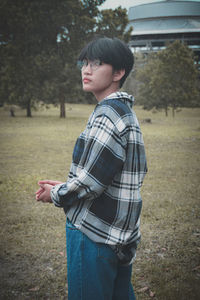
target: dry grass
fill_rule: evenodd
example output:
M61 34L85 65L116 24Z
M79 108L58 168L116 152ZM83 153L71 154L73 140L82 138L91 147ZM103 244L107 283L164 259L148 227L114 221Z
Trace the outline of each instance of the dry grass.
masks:
M64 180L70 166L72 150L75 140L85 125L89 114L94 107L87 105L67 105L67 120L59 119L57 109L53 108L35 113L33 118L27 120L23 111L18 111L15 118L10 118L7 111L1 108L0 113L0 124L1 128L0 137L1 144L0 151L0 164L1 168L0 181L0 218L1 222L0 245L0 299L67 299L65 241L65 217L63 212L52 205L43 205L34 201L34 193L37 188L37 181L46 178ZM199 296L200 263L199 259L200 247L199 199L200 195L199 185L200 165L200 109L185 109L177 115L174 121L170 116L166 119L163 113L152 114L136 107L137 115L141 121L149 116L152 120L152 124L141 124L145 140L149 171L142 190L143 202L142 222L141 226L142 240L133 269L133 279L137 300L155 299L160 300L197 300Z

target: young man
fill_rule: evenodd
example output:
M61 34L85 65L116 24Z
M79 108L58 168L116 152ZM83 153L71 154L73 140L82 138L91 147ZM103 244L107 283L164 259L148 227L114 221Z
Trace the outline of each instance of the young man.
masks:
M78 63L81 69L83 90L94 94L98 102L88 121L86 128L77 140L74 149L72 163L67 182L61 183L57 181L47 180L39 182L40 187L36 194L36 200L44 202L52 202L59 207L63 207L67 218L66 232L67 238L68 284L68 300L133 300L135 297L131 283L131 272L137 246L140 239L140 216L142 204L140 189L145 175L147 171L144 144L140 128L135 114L132 110L133 98L126 93L119 91L127 77L132 69L134 60L132 53L125 43L115 38L105 38L96 38L86 46L80 54Z

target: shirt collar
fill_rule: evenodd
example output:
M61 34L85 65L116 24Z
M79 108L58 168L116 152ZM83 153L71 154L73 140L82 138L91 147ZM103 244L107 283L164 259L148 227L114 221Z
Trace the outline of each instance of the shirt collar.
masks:
M129 107L132 107L134 103L134 97L125 92L115 92L109 95L105 98L104 97L103 101L111 99L116 99L121 100L125 102L131 106Z

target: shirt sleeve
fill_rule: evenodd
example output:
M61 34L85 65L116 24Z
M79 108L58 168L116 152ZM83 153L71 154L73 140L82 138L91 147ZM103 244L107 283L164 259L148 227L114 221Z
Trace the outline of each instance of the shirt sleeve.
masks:
M63 207L67 205L72 205L74 201L85 199L93 199L99 196L112 181L114 177L121 169L125 160L125 147L124 142L120 135L118 128L107 115L104 114L95 118L89 131L87 138L83 136L75 145L73 157L73 163L76 164L76 169L79 170L74 177L63 184L56 185L51 191L51 196L52 200L56 206ZM83 150L80 152L80 145L84 145Z

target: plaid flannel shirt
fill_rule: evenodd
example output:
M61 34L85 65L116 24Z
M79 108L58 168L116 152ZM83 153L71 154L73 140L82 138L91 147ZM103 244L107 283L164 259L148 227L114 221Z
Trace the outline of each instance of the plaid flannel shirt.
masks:
M56 206L63 207L67 217L75 226L95 242L109 244L117 253L123 264L132 263L138 243L140 239L140 216L142 205L140 190L147 169L144 145L141 131L135 114L132 108L134 99L126 93L120 92L112 94L97 104L89 119L85 130L78 138L73 151L73 158L70 171L66 183L60 184L52 188L51 193L52 200Z

